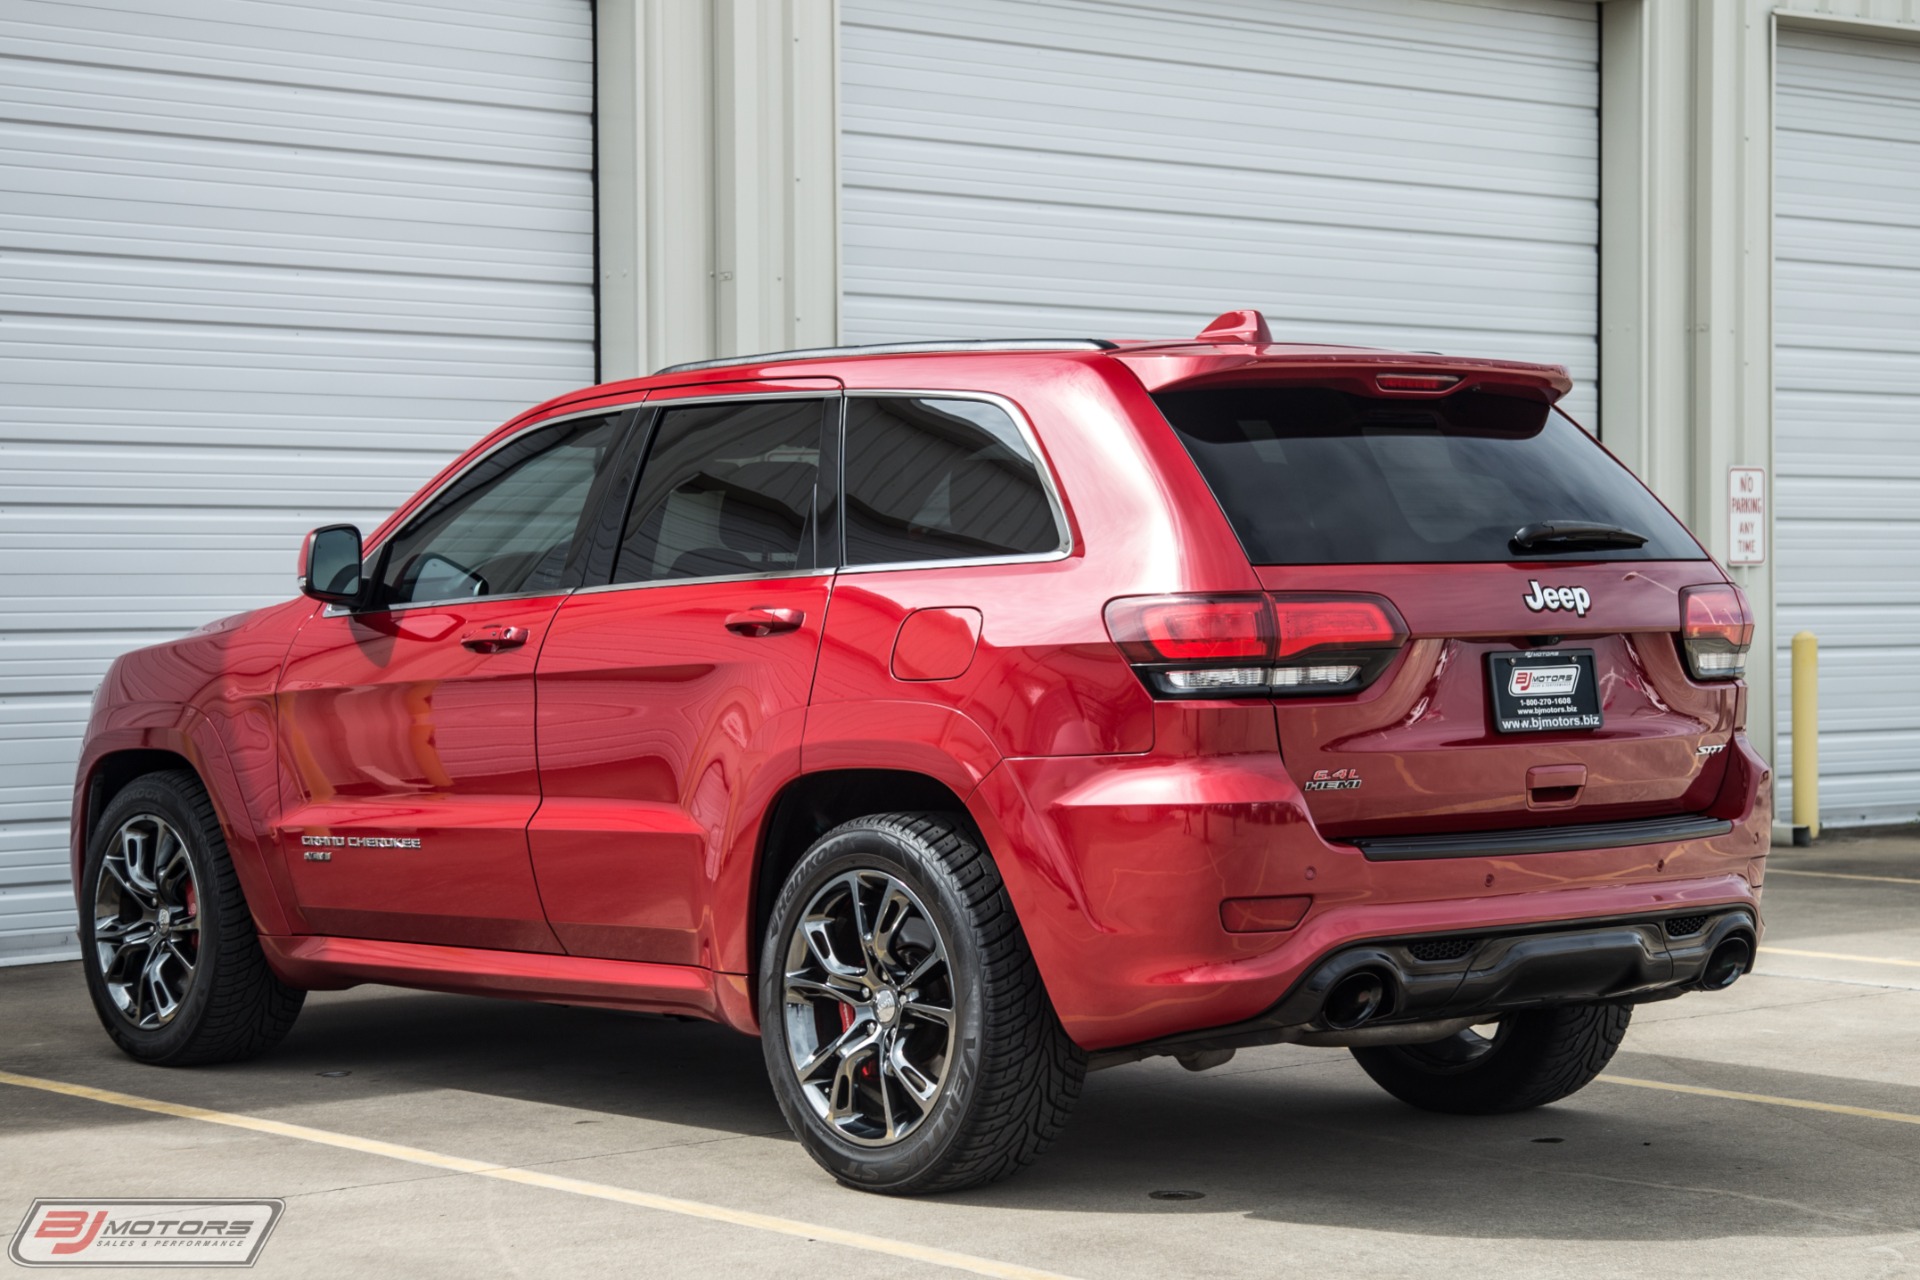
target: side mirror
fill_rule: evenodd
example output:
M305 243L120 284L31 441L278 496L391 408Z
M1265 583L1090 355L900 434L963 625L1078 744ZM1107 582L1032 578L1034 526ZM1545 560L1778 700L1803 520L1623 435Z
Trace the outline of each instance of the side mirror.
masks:
M360 533L356 526L343 524L319 528L308 534L301 549L298 571L299 588L304 595L332 604L351 605L360 602L363 588L362 546Z

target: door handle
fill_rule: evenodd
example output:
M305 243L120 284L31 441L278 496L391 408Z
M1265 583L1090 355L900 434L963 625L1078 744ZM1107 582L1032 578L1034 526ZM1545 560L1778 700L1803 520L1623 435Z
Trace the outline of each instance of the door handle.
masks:
M495 653L524 645L530 636L527 628L514 626L488 625L468 632L460 637L460 645L472 651L485 654Z
M757 638L798 629L803 623L805 616L802 610L787 608L767 608L755 607L728 615L724 623L726 629L741 636Z

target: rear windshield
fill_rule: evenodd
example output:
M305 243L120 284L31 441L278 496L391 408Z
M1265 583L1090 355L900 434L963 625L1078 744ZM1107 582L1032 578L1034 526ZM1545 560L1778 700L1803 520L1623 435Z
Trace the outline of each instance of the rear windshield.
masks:
M1251 560L1258 564L1335 564L1501 562L1544 557L1542 552L1519 554L1508 543L1520 527L1539 522L1581 522L1619 526L1647 537L1645 545L1559 552L1563 559L1634 560L1702 559L1701 548L1649 492L1568 418L1538 402L1468 391L1430 402L1362 397L1317 387L1166 392L1154 397L1208 481Z

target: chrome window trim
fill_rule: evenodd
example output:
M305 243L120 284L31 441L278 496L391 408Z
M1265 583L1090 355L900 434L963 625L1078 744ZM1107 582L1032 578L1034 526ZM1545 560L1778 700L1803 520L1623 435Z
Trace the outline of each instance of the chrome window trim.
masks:
M478 466L523 438L526 433L584 418L617 415L644 406L644 396L640 399L571 412L543 419L512 432L440 482L425 499L414 516L390 530L380 541L363 547L362 559L363 571L371 555L411 524L434 500ZM511 593L495 595L450 597L431 601L413 601L403 605L349 609L329 603L321 614L323 618L346 616L372 616L475 601L505 601L571 594L571 589Z
M789 391L771 388L760 392L650 399L651 390L636 399L557 415L516 430L441 482L422 505L422 511L439 495L488 459L522 438L526 431L542 429L577 419L623 413L633 410L664 409L707 404L778 399L826 399L842 397L842 388L809 388ZM508 601L609 590L617 586L628 587L723 581L729 578L672 579L649 583L611 584L587 588L457 597L357 610L328 604L321 617L372 616L479 601ZM363 549L363 562L410 523L412 519L388 532L382 540ZM793 576L779 573L768 575L744 575L743 578Z
M1061 543L1055 551L996 556L901 561L854 566L844 564L802 572L782 571L603 584L581 588L458 597L355 610L328 603L322 611L322 618L367 617L483 601L498 602L678 586L793 578L798 579L937 568L961 569L1056 562L1072 557L1076 545L1056 477L1028 417L1018 405L1004 395L986 391L922 388L850 388L785 390L771 388L756 392L677 396L665 399L642 398L556 415L514 432L446 478L428 497L422 508L476 467L521 438L525 432L584 418L644 410L775 399L920 398L974 400L996 405L1011 418L1036 467ZM403 523L366 549L368 556L406 527ZM845 560L843 548L835 553L836 562ZM841 448L844 455L844 409Z
M504 437L491 448L476 457L440 482L422 505L422 510L406 522L388 531L380 541L363 548L363 562L366 553L379 548L405 528L438 496L477 467L504 449L518 442L526 433L583 418L623 413L643 406L645 398L558 415L535 422Z
M813 569L804 571L788 570L735 575L720 575L602 584L597 586L577 588L570 594L577 596L693 585L704 585L728 582L743 582L782 579L800 581L833 577L834 571L830 569Z
M1049 553L1025 553L1018 555L891 562L880 564L841 567L839 572L844 575L910 570L958 569L1027 564L1052 563L1071 558L1071 551Z
M1072 530L1053 469L1024 410L1007 397L994 392L926 389L848 389L845 394L848 402L861 397L888 398L956 399L982 401L998 406L1014 423L1039 475L1061 544L1055 551L976 557L903 561L854 566L842 563L839 573L863 573L944 567L958 568L1030 563L1046 563L1071 558L1075 548ZM845 506L845 430L842 426L842 469L839 500ZM844 514L842 518L843 544L838 559L845 562Z
M808 388L793 390L772 389L755 393L730 393L708 396L676 396L658 399L650 398L644 402L645 407L665 409L694 405L748 401L759 401L797 399L825 399L840 397L845 391L837 387L832 389ZM654 389L662 396L682 388L667 387Z

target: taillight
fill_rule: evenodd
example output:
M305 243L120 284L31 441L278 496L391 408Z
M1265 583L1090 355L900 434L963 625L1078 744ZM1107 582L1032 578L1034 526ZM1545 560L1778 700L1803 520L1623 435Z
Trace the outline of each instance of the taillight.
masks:
M1681 593L1681 643L1691 675L1697 680L1728 680L1743 676L1755 626L1743 593L1730 583L1686 588Z
M1384 670L1406 639L1406 627L1390 603L1380 597L1355 595L1247 594L1119 598L1107 605L1105 617L1110 635L1153 694L1170 699L1345 694L1366 687Z

